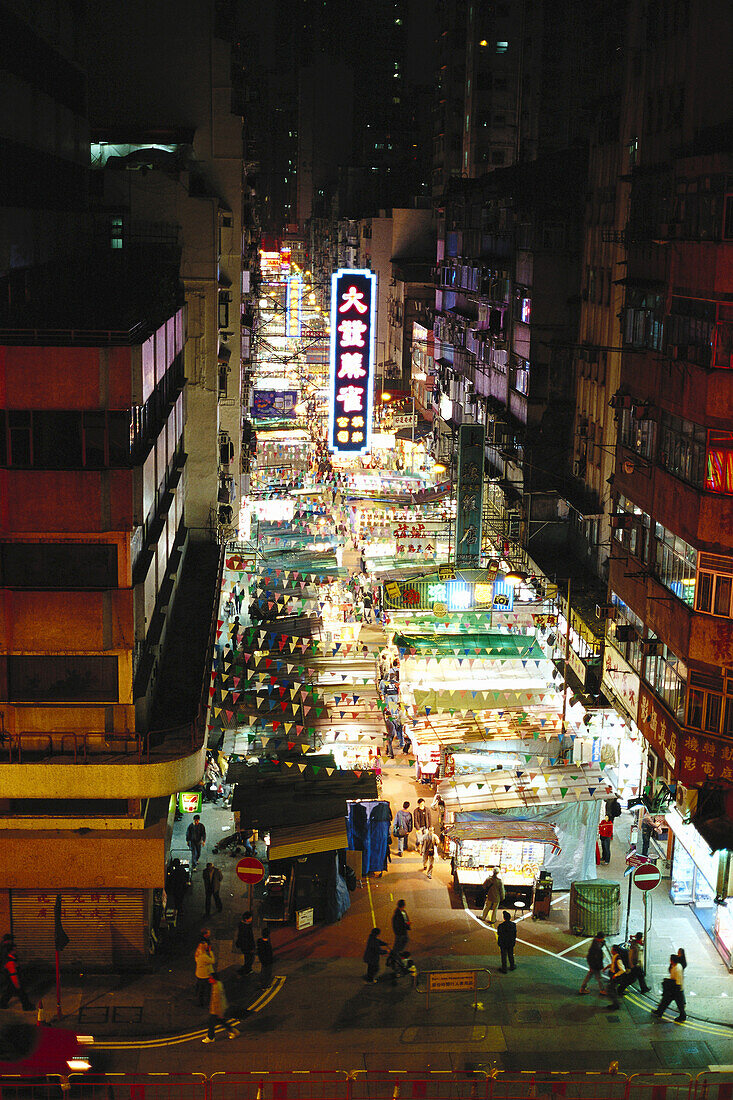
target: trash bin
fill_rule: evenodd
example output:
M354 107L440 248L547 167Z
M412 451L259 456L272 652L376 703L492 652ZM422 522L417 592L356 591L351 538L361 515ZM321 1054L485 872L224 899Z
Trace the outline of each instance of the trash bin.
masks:
M548 919L551 905L553 889L553 880L550 872L540 872L539 877L536 881L534 891L534 897L532 915L534 919Z
M572 882L569 903L569 920L570 930L575 934L592 935L601 930L605 935L614 935L619 932L621 925L621 887L620 883L598 880L592 880L581 882Z

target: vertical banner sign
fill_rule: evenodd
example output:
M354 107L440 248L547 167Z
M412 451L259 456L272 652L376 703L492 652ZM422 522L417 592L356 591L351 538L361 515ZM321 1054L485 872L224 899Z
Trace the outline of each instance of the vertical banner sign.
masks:
M300 275L290 275L287 280L286 289L286 338L299 338L301 334L302 322L302 280Z
M462 424L459 430L459 452L456 527L456 564L460 566L479 567L481 545L485 430L484 425Z
M334 453L361 455L369 452L371 441L376 293L376 275L369 270L353 269L340 269L332 274L331 303L329 449Z

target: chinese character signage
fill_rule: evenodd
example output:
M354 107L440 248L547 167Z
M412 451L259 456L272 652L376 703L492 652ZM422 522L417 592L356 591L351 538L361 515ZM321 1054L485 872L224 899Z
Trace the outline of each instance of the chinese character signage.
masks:
M331 370L331 401L328 443L330 450L335 453L361 455L369 452L371 435L376 294L376 275L368 270L340 269L332 275L330 364Z
M639 677L633 669L622 657L614 647L607 643L605 647L603 661L603 683L606 688L610 687L613 693L621 703L629 716L636 722L638 712L640 681Z
M677 722L655 698L653 694L643 685L641 685L639 699L638 726L645 739L657 755L669 768L670 772L674 772L678 753L678 736L682 740L682 734Z
M286 289L286 315L285 320L286 338L297 338L301 336L302 282L300 275L290 275L287 280Z
M456 525L456 563L461 566L479 567L481 543L485 429L483 425L463 424L459 430L459 457Z

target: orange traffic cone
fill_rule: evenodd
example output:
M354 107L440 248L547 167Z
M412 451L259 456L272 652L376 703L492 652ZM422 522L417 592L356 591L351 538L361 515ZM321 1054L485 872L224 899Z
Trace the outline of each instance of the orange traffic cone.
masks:
M38 1001L37 1012L37 1026L41 1026L45 1024L45 1013L44 1008L43 1001L42 999Z

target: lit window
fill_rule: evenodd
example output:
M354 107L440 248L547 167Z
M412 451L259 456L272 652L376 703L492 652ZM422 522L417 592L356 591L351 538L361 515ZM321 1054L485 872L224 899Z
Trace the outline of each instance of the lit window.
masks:
M110 220L110 245L112 249L122 249L123 245L123 220L122 216L112 216Z
M502 54L508 52L509 42L501 40L496 42L496 54Z

